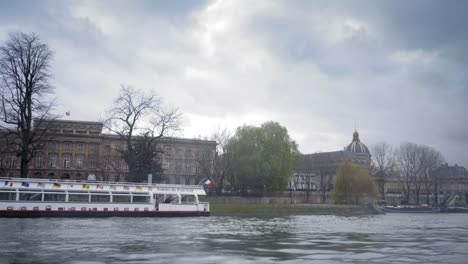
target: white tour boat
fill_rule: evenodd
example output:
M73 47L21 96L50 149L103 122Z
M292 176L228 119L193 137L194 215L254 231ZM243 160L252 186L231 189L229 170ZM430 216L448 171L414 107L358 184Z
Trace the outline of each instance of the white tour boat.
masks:
M199 202L199 196L207 194L201 185L147 184L86 181L57 180L22 178L0 178L0 217L138 217L200 216L209 216L210 212L209 203Z

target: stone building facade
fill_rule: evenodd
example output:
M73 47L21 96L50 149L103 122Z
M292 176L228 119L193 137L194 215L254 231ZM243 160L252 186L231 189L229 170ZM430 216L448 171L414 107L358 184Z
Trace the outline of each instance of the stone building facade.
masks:
M126 181L128 173L128 166L119 154L119 149L124 147L123 142L115 135L103 133L103 126L101 122L55 120L45 141L45 145L30 164L29 177L40 178L52 178L81 180L88 179L89 175L94 175L97 181ZM161 161L163 169L162 179L163 183L182 184L198 184L199 180L205 176L206 169L201 169L206 166L199 157L203 156L203 162L214 158L216 147L216 141L179 138L163 138L161 144L165 151ZM0 175L4 177L19 177L19 160L10 154L2 154L1 158Z

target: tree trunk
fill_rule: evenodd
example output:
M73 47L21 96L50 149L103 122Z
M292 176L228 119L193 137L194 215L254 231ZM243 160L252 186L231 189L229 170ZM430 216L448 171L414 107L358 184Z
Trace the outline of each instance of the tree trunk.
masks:
M23 178L27 178L28 176L29 169L27 159L27 158L23 156L25 156L25 154L24 153L21 157L20 166L20 177Z

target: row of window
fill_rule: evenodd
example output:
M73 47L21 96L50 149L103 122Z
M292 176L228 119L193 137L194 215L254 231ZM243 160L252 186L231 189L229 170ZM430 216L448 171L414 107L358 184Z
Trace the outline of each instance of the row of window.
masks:
M111 199L113 203L150 203L150 196L136 195L119 195L79 193L68 193L68 202L97 203L111 203ZM0 201L20 201L43 202L66 202L66 194L60 193L36 193L30 192L28 193L20 192L17 200L16 192L0 192Z
M75 143L75 144L70 142L59 143L57 142L52 142L48 143L48 148L51 150L57 151L59 147L59 144L61 144L63 150L67 150L68 151L73 150L73 148L76 144L76 149L78 151L85 151L88 144L80 143ZM99 145L95 144L89 144L89 150L92 151L98 151L99 147Z
M79 211L98 211L98 208L93 208L81 207L81 210ZM120 208L116 207L112 210L115 211L130 211L130 208L123 208L123 210L120 210ZM68 211L77 211L77 208L75 207L72 207L68 208ZM8 206L7 209L9 211L15 210L13 206ZM57 210L60 211L65 211L65 207L58 207ZM23 206L19 208L20 210L25 211L27 210L27 207ZM33 207L33 211L39 211L39 207L38 206L34 206L36 207ZM47 206L46 209L46 211L51 211L52 209L52 207L51 206ZM145 211L149 211L149 209L150 208L146 207L142 210ZM140 208L134 208L133 211L140 211ZM103 211L109 211L109 208L103 208Z

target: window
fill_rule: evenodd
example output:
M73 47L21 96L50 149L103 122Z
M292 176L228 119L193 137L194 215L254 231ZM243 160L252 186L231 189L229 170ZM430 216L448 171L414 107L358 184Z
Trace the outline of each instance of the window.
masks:
M84 144L80 143L77 145L77 149L78 151L82 151L83 149L83 145Z
M179 173L182 171L182 165L180 161L177 161L176 164L176 172Z
M113 202L116 203L130 203L130 196L128 195L113 195Z
M200 166L198 165L196 165L196 174L199 174L200 172Z
M41 201L42 199L42 193L20 193L19 200L22 201Z
M110 201L110 195L106 194L99 195L97 194L92 194L91 197L91 202L102 203L109 203Z
M63 157L63 168L69 168L70 166L70 156L69 154L65 154Z
M190 163L186 163L185 166L185 173L190 173Z
M190 182L190 178L188 177L186 178L185 179L185 185L190 185L191 183Z
M64 202L65 200L65 193L44 193L44 201L57 201Z
M133 196L133 203L149 203L150 201L150 196Z
M38 206L34 206L36 207L33 207L33 211L39 211L39 207Z
M35 163L36 168L42 168L42 156L41 154L37 156L36 157L36 165Z
M58 146L57 142L52 142L51 144L50 142L50 146L49 149L53 151L57 151L58 147Z
M95 168L96 166L96 160L95 156L90 156L89 159L89 167L91 168Z
M82 168L83 166L83 155L77 155L76 160L76 167L78 168Z
M105 157L104 162L104 169L107 170L109 169L109 157Z
M180 179L177 175L175 178L175 184L180 184Z
M49 167L54 168L58 167L57 166L57 154L50 154L49 163Z
M71 202L89 202L89 197L88 193L70 193L69 196L68 201Z
M16 199L16 192L0 192L0 200L3 201L15 201Z

